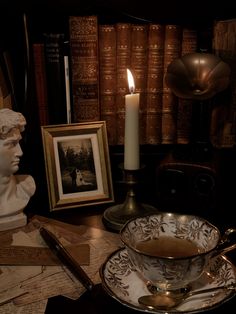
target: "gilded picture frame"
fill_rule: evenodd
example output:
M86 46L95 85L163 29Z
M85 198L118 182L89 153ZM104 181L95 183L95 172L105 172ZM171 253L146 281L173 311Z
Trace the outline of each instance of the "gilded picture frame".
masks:
M106 125L105 121L96 121L98 122L64 124L62 125L50 125L41 127L45 164L46 173L50 207L50 211L86 206L104 203L110 203L114 201L114 197L111 170Z

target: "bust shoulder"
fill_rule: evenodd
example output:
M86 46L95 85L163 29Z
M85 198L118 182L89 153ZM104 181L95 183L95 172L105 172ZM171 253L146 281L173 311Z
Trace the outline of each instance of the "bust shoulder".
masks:
M30 197L35 193L36 187L35 181L31 175L15 175L17 190L17 196L19 197L26 198Z

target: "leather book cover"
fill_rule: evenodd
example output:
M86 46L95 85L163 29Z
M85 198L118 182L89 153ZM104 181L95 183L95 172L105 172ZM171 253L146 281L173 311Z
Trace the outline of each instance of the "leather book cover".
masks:
M146 116L147 112L146 99L146 85L147 79L148 43L148 24L132 24L131 27L131 71L134 77L135 87L135 92L140 94L140 127L140 144L146 144Z
M49 120L49 124L60 124L67 123L66 101L65 80L64 57L64 45L65 37L63 33L44 33L45 54L46 76L47 86L48 108Z
M116 119L117 133L117 145L123 145L124 143L125 116L125 95L130 93L129 92L127 77L127 68L130 69L131 65L131 23L117 23L116 26L116 69L116 115L117 121Z
M77 122L96 121L100 120L99 88L99 67L98 44L98 25L97 16L69 16L69 30L70 46L71 68L71 79L73 100L72 111L72 122Z
M167 85L165 81L165 77L168 65L176 58L180 57L181 53L182 37L182 27L178 25L165 25L165 35L164 58L164 63L163 86L162 111L162 144L175 144L176 142L177 115L177 104L178 106L177 98L172 92L170 88Z
M116 29L115 25L99 25L99 62L100 84L100 104L101 120L106 121L109 145L116 145L116 86Z
M9 69L7 68L12 67L12 66L10 58L5 58L6 54L8 57L8 52L4 51L2 51L0 57L0 109L5 108L13 109L14 105L13 101L14 99L12 94L12 90L13 78L10 77Z
M213 40L212 49L214 54L219 57L230 66L231 72L230 82L228 90L216 96L215 104L212 111L210 135L212 143L215 147L226 147L226 148L234 146L236 141L236 75L236 66L235 68L236 60L236 19L231 19L229 20L221 20L215 21L213 28Z
M160 24L149 24L148 43L148 58L147 81L147 103L146 126L146 144L156 145L161 143L162 133L161 135L162 112L162 100L163 78L164 52L165 26Z
M32 47L33 51L33 57L34 75L35 79L36 97L38 109L38 115L39 121L41 126L49 124L48 109L47 91L46 74L45 61L44 44L42 43L33 43Z

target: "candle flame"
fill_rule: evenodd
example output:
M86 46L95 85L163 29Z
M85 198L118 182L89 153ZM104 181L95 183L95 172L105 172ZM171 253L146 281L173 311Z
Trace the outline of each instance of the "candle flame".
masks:
M135 90L135 88L134 79L132 74L130 70L128 68L127 71L128 82L130 93L133 94Z

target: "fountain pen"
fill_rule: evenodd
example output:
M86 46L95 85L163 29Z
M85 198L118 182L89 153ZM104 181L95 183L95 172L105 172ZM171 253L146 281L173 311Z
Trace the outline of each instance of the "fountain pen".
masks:
M76 260L75 259L61 243L54 234L42 226L40 229L40 233L43 238L49 247L60 260L63 264L67 266L68 268L76 277L87 290L91 292L93 289L95 285Z

